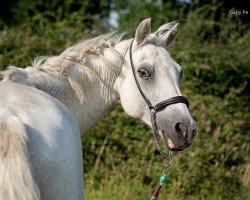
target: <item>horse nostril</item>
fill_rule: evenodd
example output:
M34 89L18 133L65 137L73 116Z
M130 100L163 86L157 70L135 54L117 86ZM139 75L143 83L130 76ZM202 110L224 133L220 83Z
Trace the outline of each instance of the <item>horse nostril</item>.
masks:
M196 134L196 129L193 129L193 136L197 135Z
M181 125L181 123L179 122L175 124L175 131L179 134L183 133L182 132Z

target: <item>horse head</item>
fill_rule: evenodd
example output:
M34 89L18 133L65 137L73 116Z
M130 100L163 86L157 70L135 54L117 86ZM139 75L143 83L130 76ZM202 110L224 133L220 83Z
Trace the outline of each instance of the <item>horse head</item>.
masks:
M146 19L141 22L136 31L135 38L127 41L125 57L127 62L127 66L123 68L121 73L122 81L118 89L121 103L126 113L133 117L140 118L150 126L154 126L152 120L152 111L155 116L155 125L163 139L166 147L170 150L182 150L191 145L196 133L196 127L195 122L188 109L188 100L182 96L179 86L179 84L182 74L182 69L180 65L174 61L166 49L173 43L177 35L178 23L174 22L162 25L156 32L151 33L151 19ZM121 48L118 43L117 48Z

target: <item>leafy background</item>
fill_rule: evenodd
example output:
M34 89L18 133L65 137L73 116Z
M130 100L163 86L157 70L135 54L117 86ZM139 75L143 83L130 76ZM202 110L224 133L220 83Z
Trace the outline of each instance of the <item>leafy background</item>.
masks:
M175 43L169 51L174 59L183 67L184 75L181 84L182 93L189 97L191 103L190 110L197 121L198 131L194 144L183 152L176 153L172 165L168 170L169 180L163 190L159 199L185 199L190 200L211 199L222 200L237 199L250 199L250 139L249 132L250 126L249 97L250 59L249 0L242 1L226 0L221 1L212 0L130 0L126 1L118 0L36 0L13 0L1 2L0 11L0 69L3 70L10 65L26 67L39 55L53 55L58 54L71 45L83 39L90 38L113 30L128 31L127 37L132 37L138 24L145 18L152 17L153 31L160 25L173 20L178 20L180 24L179 34ZM135 199L149 199L162 172L163 162L156 151L150 129L139 120L133 119L124 113L121 106L117 106L107 113L105 117L82 137L83 145L85 189L85 196L86 200ZM248 11L248 14L236 15L228 13L231 11ZM118 16L117 26L112 25L111 16Z

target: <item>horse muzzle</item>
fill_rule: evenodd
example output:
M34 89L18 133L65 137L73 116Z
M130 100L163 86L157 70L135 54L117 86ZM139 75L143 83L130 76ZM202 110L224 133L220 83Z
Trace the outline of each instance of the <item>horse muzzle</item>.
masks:
M161 131L162 133L162 135L165 145L169 150L174 151L181 151L190 146L192 143L196 134L196 126L194 121L193 121L188 125L184 124L180 122L177 122L174 126L172 130L173 131L167 132L169 131Z

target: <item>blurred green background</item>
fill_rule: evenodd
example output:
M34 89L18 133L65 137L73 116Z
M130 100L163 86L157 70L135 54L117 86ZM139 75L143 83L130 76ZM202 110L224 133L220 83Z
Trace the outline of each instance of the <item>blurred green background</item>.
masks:
M250 0L168 0L130 0L126 1L118 0L11 0L1 1L0 12L0 69L4 70L7 66L12 65L23 67L30 65L34 58L40 55L53 55L58 54L71 45L82 40L115 30L127 32L126 38L133 37L136 28L140 21L148 17L152 18L152 29L156 30L158 26L177 19L180 23L179 33L175 43L169 50L173 58L183 67L184 75L181 84L182 94L189 97L191 105L190 110L197 121L198 131L194 144L183 152L176 153L172 165L168 170L169 176L169 181L162 191L159 199L173 200L177 199L198 200L205 199L226 200L237 199L245 200L250 199L250 114L249 110L250 46ZM85 196L87 200L124 200L131 199L136 200L149 199L162 172L163 162L156 150L150 129L140 121L132 118L125 114L121 107L117 106L113 109L97 124L82 137L83 145L85 189Z

